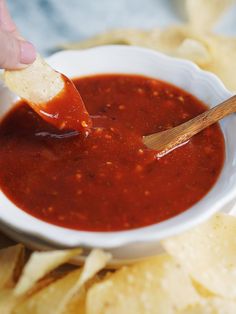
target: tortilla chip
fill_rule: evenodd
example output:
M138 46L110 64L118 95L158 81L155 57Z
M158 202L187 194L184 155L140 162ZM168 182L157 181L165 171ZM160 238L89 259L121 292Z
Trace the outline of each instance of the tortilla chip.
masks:
M142 45L142 44L145 40L148 33L148 32L143 30L129 29L117 29L100 34L83 41L72 43L67 43L60 45L60 48L67 49L85 49L90 48L96 46L114 44L135 45Z
M12 290L8 289L1 290L0 288L0 313L3 314L12 314L12 312L14 308L20 301L20 299L15 296L14 295Z
M189 59L200 65L208 63L211 57L209 53L207 42L200 33L192 29L188 26L173 26L165 28L161 31L160 29L154 29L150 31L137 30L127 29L111 31L91 38L87 40L76 43L71 43L63 45L63 49L83 49L106 44L116 44L135 45L157 50L171 55Z
M15 93L22 98L28 101L29 103L38 104L46 103L58 94L64 87L64 82L61 74L52 69L44 60L40 55L37 55L36 59L33 64L32 64L26 68L18 70L6 70L4 73L4 77L5 83L11 91Z
M151 314L161 313L170 314L175 313L175 310L184 308L190 304L198 302L200 298L193 287L189 278L186 274L172 258L166 255L159 255L159 256L146 259L145 261L139 262L129 267L124 267L92 287L88 291L86 303L86 314L113 314L117 313L122 314L128 314L147 313Z
M211 56L208 48L204 43L194 39L186 38L179 46L176 50L176 56L178 56L182 58L185 58L194 62L200 66L208 65L211 61L212 57Z
M98 250L93 250L86 260L84 267L71 272L70 273L54 282L27 299L22 303L14 309L14 314L46 314L60 314L66 311L67 306L75 295L79 293L85 283L95 275L99 271L105 266L107 262L111 257L111 255L102 251Z
M204 69L210 71L214 73L222 80L226 87L233 91L236 91L236 80L235 76L236 70L236 39L234 38L219 36L208 36L207 40L209 45L212 58L211 62L210 62L202 67Z
M197 29L201 29L209 31L214 25L218 20L219 18L225 11L234 1L235 0L186 0L186 11L188 18L189 22L193 27Z
M18 278L23 266L24 258L24 248L22 244L18 244L14 246L13 246L3 249L0 250L0 289L5 288L10 288L14 286Z
M42 278L48 273L68 261L73 257L78 255L83 251L80 249L73 249L69 250L61 250L45 252L33 252L24 268L21 276L14 290L15 295L21 295L27 292L38 280Z
M205 223L182 234L162 241L162 243L166 251L177 260L184 269L189 272L192 278L206 289L212 293L219 296L234 299L236 298L236 239L235 235L236 225L236 217L229 216L222 214L218 214Z
M86 314L86 299L87 293L89 288L96 283L97 283L101 280L99 276L95 276L91 279L86 282L80 290L79 293L75 294L71 300L68 304L65 311L64 310L63 314Z

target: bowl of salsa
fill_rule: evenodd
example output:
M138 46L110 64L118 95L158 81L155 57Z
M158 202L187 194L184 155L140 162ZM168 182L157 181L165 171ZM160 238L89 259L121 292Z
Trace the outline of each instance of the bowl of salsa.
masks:
M236 129L236 119L234 115L227 117L220 123L207 128L184 144L162 157L158 157L157 152L149 149L142 142L142 136L172 128L190 119L231 96L218 78L212 74L203 71L190 62L173 58L144 48L119 46L105 46L87 50L60 52L48 58L49 64L72 79L81 95L92 120L93 126L89 135L81 134L73 130L61 131L45 122L23 101L19 101L3 86L0 91L1 103L0 142L0 218L2 224L24 234L38 238L52 245L65 247L80 246L87 248L98 247L112 250L115 256L119 258L137 257L154 252L159 240L187 229L199 223L214 213L225 208L233 199L236 191L235 170L236 144L234 140ZM68 96L65 109L70 106L70 100Z

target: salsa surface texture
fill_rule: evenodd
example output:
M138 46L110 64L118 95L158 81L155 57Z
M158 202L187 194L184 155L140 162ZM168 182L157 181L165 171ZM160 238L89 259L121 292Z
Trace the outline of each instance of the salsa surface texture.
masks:
M73 229L95 231L116 231L142 227L168 219L186 210L201 199L211 188L217 180L224 162L224 139L219 126L215 124L192 138L189 142L158 159L155 151L145 148L142 142L142 136L170 128L188 120L206 110L205 106L193 96L174 86L157 80L136 75L117 75L98 75L74 80L93 122L93 128L87 137L74 131L61 131L43 121L26 103L20 102L5 116L0 125L0 187L10 200L23 210L40 219L53 224ZM65 106L70 106L69 98Z

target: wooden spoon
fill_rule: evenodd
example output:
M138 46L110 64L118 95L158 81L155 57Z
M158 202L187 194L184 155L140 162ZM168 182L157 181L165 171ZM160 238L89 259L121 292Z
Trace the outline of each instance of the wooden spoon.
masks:
M147 147L158 151L158 156L161 157L162 156L184 143L189 139L207 127L215 123L226 116L232 113L236 112L236 95L227 100L195 117L192 119L171 129L149 135L143 137L143 142Z

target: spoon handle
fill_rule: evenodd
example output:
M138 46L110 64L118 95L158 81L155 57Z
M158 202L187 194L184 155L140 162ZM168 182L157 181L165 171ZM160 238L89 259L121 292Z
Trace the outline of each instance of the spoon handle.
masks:
M153 149L160 151L162 155L171 150L175 147L185 142L190 138L204 129L209 126L215 123L226 116L232 113L236 112L236 95L232 96L232 97L218 105L206 111L190 120L171 129L157 133L149 135L144 137L143 141L146 146Z

